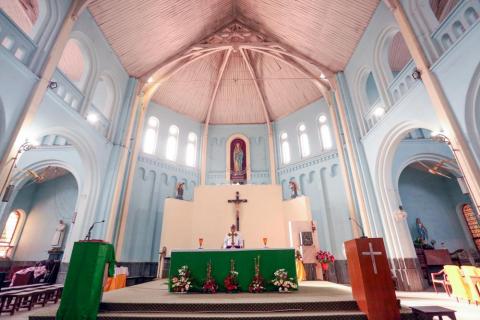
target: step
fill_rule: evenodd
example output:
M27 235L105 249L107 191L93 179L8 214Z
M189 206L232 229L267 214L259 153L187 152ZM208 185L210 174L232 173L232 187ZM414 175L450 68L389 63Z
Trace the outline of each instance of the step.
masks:
M267 302L255 303L250 302L236 303L232 302L228 303L216 303L212 302L208 303L102 303L99 309L103 312L195 312L207 312L211 313L218 312L229 312L233 313L240 312L286 312L290 311L295 312L325 312L342 310L347 311L359 311L358 306L355 300L346 300L342 301L292 302L279 302L271 303Z

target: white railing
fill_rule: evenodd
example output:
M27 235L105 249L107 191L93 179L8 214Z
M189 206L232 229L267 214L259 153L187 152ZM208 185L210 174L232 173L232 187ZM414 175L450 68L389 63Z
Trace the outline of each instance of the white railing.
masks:
M410 60L395 78L392 82L388 87L388 91L389 91L392 98L393 104L395 103L408 92L415 82L412 75L416 68L416 66L413 60Z
M95 115L96 117L96 121L92 122L90 122L91 125L104 136L107 136L110 125L110 120L105 116L104 116L102 112L92 104L91 103L87 110L86 116L88 121L88 116L91 115Z
M461 0L459 3L445 20L440 25L432 35L433 40L438 46L442 53L451 47L455 43L471 28L480 21L480 0Z
M383 102L381 98L379 97L370 108L368 112L364 115L365 127L367 132L378 122L387 111ZM379 116L377 109L382 109L383 113Z
M65 102L68 106L77 111L79 111L84 97L82 93L61 71L57 69L54 73L51 81L56 83L57 87L51 90Z
M0 11L0 46L4 48L10 52L15 58L25 65L28 66L36 49L35 43L22 31L18 27L6 14L1 8Z

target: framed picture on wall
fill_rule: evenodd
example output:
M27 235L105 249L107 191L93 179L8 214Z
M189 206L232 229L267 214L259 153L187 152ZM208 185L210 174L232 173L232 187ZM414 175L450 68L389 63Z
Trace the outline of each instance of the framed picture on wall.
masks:
M312 246L313 244L313 236L312 232L308 231L309 232L300 232L300 245L305 246Z

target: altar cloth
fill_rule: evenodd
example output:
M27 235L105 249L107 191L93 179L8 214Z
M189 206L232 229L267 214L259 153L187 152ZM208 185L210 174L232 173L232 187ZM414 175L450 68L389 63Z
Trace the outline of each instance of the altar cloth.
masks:
M241 291L248 292L248 287L252 280L255 271L254 264L254 258L260 257L260 272L265 281L266 291L274 291L277 289L270 283L274 276L274 272L279 269L285 269L288 273L289 277L294 278L296 284L295 250L292 248L285 249L232 249L206 250L202 249L194 250L172 250L171 254L170 265L169 278L178 275L178 269L185 265L189 267L192 277L194 281L195 289L200 290L206 275L207 263L211 261L212 265L212 275L216 281L219 287L219 291L225 291L223 281L230 270L230 262L233 258L235 262L235 270L239 273L238 278ZM172 291L170 284L169 285L169 291Z

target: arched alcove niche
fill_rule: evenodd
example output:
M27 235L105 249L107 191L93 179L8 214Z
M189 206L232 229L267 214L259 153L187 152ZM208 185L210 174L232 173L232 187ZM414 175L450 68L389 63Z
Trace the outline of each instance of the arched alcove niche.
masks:
M59 62L58 68L80 91L84 92L93 85L93 80L96 74L97 64L94 47L90 42L89 38L79 31L73 31L65 47Z
M62 127L53 127L38 130L36 139L40 144L37 148L23 153L17 163L17 168L9 181L16 186L12 200L27 181L25 180L29 171L35 172L40 171L47 167L57 167L65 169L75 177L78 191L77 199L74 206L75 218L75 223L69 231L69 235L65 244L64 261L69 261L73 242L84 238L90 224L96 220L96 210L101 182L101 169L98 164L98 158L91 143L87 138L68 128ZM2 212L2 220L10 211L12 202L9 202L7 207ZM94 233L95 237L102 238L103 229L97 228Z
M244 163L244 168L246 175L246 180L251 182L251 174L250 157L251 159L250 150L250 141L248 137L242 134L238 133L232 135L227 139L225 147L226 149L226 181L230 183L231 181L231 174L234 169L232 166L232 153L233 155L232 149L232 144L237 140L242 140L244 144L244 151L246 154L244 157L245 165Z
M381 213L380 218L383 226L388 251L390 256L405 260L417 258L413 242L408 219L409 215L405 215L398 209L402 204L407 207L400 195L398 185L402 171L410 165L415 163L429 174L428 168L442 172L446 169L451 176L451 181L457 182L456 178L461 176L452 152L447 144L439 142L432 137L431 132L439 129L427 123L421 123L417 121L399 123L384 139L380 147L375 168L376 176L375 181ZM415 268L409 268L406 263L404 266L400 265L396 269L397 276L406 288L420 288L422 274ZM417 162L422 161L424 166Z
M64 234L60 237L59 244L63 250L71 240L70 234L75 222L77 203L79 199L78 184L76 179L67 168L67 164L56 163L48 161L40 165L33 166L29 169L23 169L17 176L17 190L11 200L9 214L5 214L0 225L0 229L4 230L8 225L8 219L12 212L21 212L21 219L15 229L8 254L10 260L18 262L27 262L44 260L48 258L47 251L51 249L54 236L60 221L66 226Z

